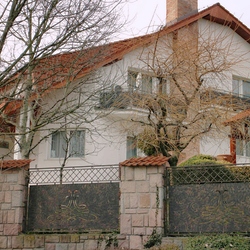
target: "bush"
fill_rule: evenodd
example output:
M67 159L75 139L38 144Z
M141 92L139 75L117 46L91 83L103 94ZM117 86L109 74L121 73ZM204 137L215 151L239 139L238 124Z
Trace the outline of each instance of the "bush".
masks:
M189 250L198 250L213 249L220 250L224 249L225 250L229 249L234 250L249 250L250 248L250 241L248 238L240 236L233 236L227 235L221 234L223 235L209 236L199 236L191 238L188 239L186 249Z
M190 158L184 162L177 166L180 166L178 167L183 166L181 167L185 166L202 165L217 165L221 164L216 161L216 158L209 155L205 155L199 154L201 155L196 155Z

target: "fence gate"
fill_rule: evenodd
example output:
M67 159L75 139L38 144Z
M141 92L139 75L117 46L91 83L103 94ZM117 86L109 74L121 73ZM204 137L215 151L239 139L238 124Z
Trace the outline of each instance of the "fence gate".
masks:
M167 197L165 230L167 235L179 233L187 234L194 233L222 233L237 232L250 233L250 166L238 166L234 165L220 166L216 166L206 166L176 167L168 168L166 176L166 193Z
M119 230L119 171L118 166L97 166L93 167L75 167L60 169L61 168L51 169L30 169L29 199L27 227L28 231L67 231L112 230Z

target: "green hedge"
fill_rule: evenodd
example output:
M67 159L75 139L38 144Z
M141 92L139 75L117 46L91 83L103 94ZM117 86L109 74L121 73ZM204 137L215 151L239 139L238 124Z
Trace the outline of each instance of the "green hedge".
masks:
M209 155L205 155L199 154L201 155L196 155L190 158L184 162L178 165L180 167L186 166L201 165L219 165L222 163L217 162L215 157L213 157Z

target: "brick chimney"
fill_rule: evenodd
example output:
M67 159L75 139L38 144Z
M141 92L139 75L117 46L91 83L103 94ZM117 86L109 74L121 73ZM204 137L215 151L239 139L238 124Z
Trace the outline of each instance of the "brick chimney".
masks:
M191 13L197 12L198 6L198 0L166 0L167 2L167 23L170 22L176 22L181 17L185 17L185 15L187 15Z

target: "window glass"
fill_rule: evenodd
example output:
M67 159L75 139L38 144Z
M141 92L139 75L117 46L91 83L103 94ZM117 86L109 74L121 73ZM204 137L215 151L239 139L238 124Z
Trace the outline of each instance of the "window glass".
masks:
M236 139L236 155L244 156L242 155L244 155L243 152L243 141L238 139Z
M143 93L152 93L152 77L144 74L142 74L141 85L141 89Z
M162 80L162 94L166 94L164 95L170 94L170 84L168 80L164 78Z
M245 146L246 150L245 148L246 152L246 156L249 157L250 157L250 142L248 141L246 141L246 148Z
M169 94L170 92L170 83L168 79L164 78L162 80L162 84L161 86L159 85L160 81L157 77L154 77L150 74L133 71L128 71L128 88L130 92L138 91L138 90L142 93L148 94L152 94L153 92L153 84L154 86L154 91L157 91L163 94Z
M246 97L250 97L250 82L248 81L243 81L243 93L242 94Z
M69 141L68 156L71 157L80 157L84 156L84 152L85 148L84 149L85 141L85 131L83 130L81 131L70 131L69 137ZM51 150L50 157L53 158L64 158L65 156L65 152L67 148L66 132L62 131L58 131L53 134L52 133L51 144Z
M51 158L63 158L65 155L65 151L67 146L66 145L65 132L63 131L58 131L53 134L52 134L51 151Z
M138 74L138 72L134 72L130 71L128 73L128 85L129 91L133 92L134 91L136 90L136 81Z
M127 137L127 159L129 159L133 157L136 157L137 155L137 142L135 138L131 137Z
M239 89L239 80L237 80L233 79L233 87L232 85L233 92L234 94L239 95L240 94Z
M85 131L71 131L70 134L69 155L71 157L80 157L84 156L84 151Z

